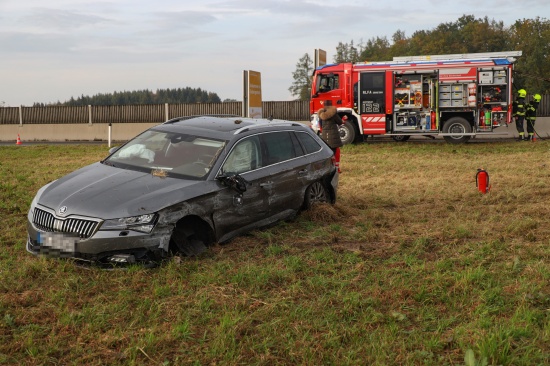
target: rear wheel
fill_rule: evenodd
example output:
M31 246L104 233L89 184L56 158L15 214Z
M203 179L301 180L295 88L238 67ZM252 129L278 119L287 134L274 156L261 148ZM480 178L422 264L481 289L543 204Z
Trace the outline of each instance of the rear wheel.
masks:
M410 137L410 135L393 135L392 138L394 141L399 142L406 142Z
M312 184L306 189L304 201L304 205L305 209L309 209L313 204L318 203L324 203L329 202L329 194L325 186L319 181Z
M463 118L459 117L454 117L446 121L443 127L443 132L446 133L458 134L454 136L443 136L446 142L454 144L458 144L467 142L470 138L470 136L458 135L464 133L471 133L472 128L469 122Z

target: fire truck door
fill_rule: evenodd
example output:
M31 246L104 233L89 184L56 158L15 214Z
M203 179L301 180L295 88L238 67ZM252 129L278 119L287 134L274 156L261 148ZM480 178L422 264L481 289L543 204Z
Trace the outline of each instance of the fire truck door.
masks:
M392 107L386 103L386 85L389 84L387 80L386 72L362 72L359 76L359 83L358 104L361 117L361 123L362 133L366 135L373 134L384 134L386 131L386 109ZM392 72L388 72L389 77L393 77Z
M315 95L320 101L320 105L314 107L319 107L328 106L332 105L337 107L342 104L342 90L340 84L340 80L341 76L340 73L330 73L326 74L317 74L316 86L317 90Z

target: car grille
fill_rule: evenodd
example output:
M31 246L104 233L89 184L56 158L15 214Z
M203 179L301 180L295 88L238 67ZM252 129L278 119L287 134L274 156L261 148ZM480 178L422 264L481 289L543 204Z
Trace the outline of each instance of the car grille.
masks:
M60 219L56 218L53 214L35 207L33 218L33 224L35 225L41 230L48 232L58 232L76 234L82 238L89 238L95 231L99 223L95 221L74 218Z

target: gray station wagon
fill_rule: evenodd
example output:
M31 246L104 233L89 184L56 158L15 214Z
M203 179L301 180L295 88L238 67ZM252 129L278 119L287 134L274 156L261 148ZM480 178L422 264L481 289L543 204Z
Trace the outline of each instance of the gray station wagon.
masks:
M336 202L338 175L331 149L307 127L297 122L231 117L202 116L177 118L147 130L111 153L106 159L80 169L42 187L33 199L28 215L28 231L27 250L32 253L58 257L65 257L102 265L141 263L155 263L173 254L193 255L202 252L211 244L224 242L239 234L294 217L301 210L316 202Z

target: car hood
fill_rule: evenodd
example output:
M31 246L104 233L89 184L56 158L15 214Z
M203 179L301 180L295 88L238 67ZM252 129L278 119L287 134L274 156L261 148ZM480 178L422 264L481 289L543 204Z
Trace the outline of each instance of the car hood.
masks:
M42 193L38 199L38 203L56 211L58 216L80 215L108 219L132 216L156 212L163 208L213 191L217 189L217 183L210 181L199 181L165 177L158 177L151 174L132 170L122 169L105 165L98 162L78 170L51 183ZM65 205L66 210L63 214L59 214L59 209Z

